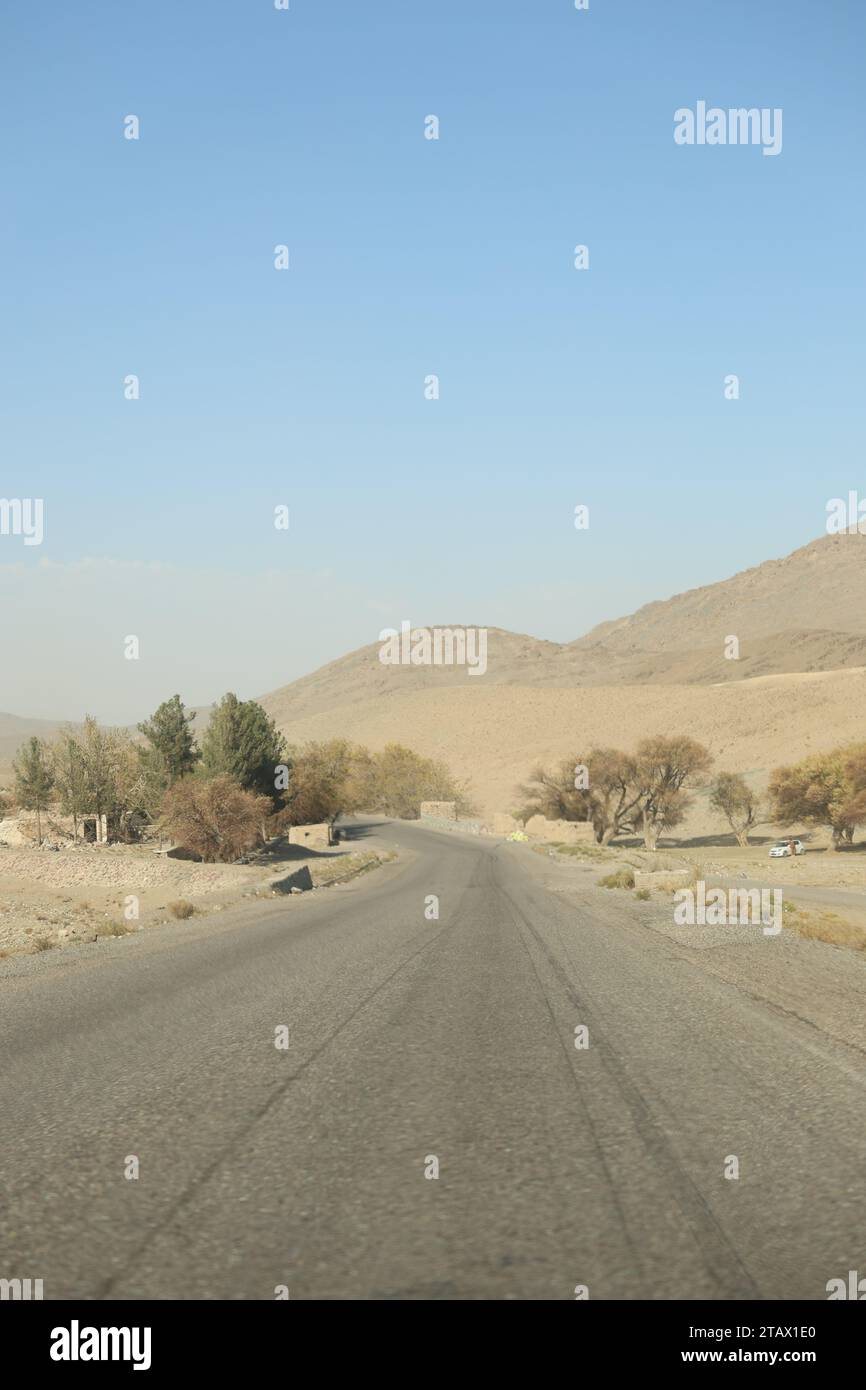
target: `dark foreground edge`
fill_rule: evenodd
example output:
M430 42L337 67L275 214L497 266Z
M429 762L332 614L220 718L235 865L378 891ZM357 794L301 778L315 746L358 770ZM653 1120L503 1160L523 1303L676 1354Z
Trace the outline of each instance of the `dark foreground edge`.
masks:
M514 1372L513 1357L522 1353L536 1362L536 1375L558 1355L570 1355L575 1375L599 1361L605 1370L696 1371L708 1366L758 1368L769 1372L795 1365L825 1376L856 1362L866 1326L859 1306L844 1307L838 1302L689 1303L575 1301L569 1310L544 1314L543 1330L553 1332L558 1344L514 1343L515 1332L540 1330L528 1305L522 1311L508 1300L508 1322L491 1324L477 1301L452 1325L449 1314L428 1307L421 1328L411 1326L412 1313L392 1314L382 1324L371 1305L276 1301L271 1304L247 1302L4 1302L0 1308L5 1357L20 1373L41 1372L61 1384L70 1377L136 1374L161 1383L181 1371L241 1373L253 1384L279 1368L297 1373L305 1362L315 1378L343 1353L354 1377L378 1368L387 1380L419 1378L428 1385L440 1357L443 1377L454 1374L456 1345L439 1337L452 1329L472 1339L457 1358L465 1368L472 1347L485 1364L485 1381L498 1363ZM413 1367L406 1359L405 1332L423 1337L422 1363ZM337 1329L357 1333L350 1344L333 1341ZM375 1328L379 1343L369 1340Z

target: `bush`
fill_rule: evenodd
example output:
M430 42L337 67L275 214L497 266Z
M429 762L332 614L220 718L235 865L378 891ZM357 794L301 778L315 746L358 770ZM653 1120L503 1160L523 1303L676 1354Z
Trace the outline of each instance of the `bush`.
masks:
M637 889L634 895L636 899L643 901L650 899L651 894L649 889L645 888Z
M641 740L634 755L613 748L596 748L568 757L551 771L536 765L528 783L519 788L524 817L538 813L548 818L592 822L597 842L606 845L622 833L643 834L646 848L654 851L662 831L669 830L680 824L690 803L689 789L700 784L712 760L708 750L687 735L658 735ZM587 776L577 777L582 769Z
M377 753L368 753L356 763L356 805L366 810L400 818L415 819L419 817L421 801L455 801L458 818L472 813L472 806L465 787L454 779L445 764L425 757L400 744L390 743Z
M772 819L779 825L792 826L799 823L830 828L832 838L832 848L836 850L852 844L856 827L866 819L866 744L854 744L837 748L827 753L814 754L791 766L776 768L770 777L769 790Z
M633 870L624 868L612 874L606 876L598 880L598 886L602 886L608 888L624 888L633 889L635 881Z
M193 776L181 779L167 792L162 804L162 822L179 846L198 855L207 862L232 862L256 846L262 839L262 826L271 809L270 799L244 790L228 776L219 776L209 780Z
M184 920L189 918L194 915L195 909L193 904L186 900L182 899L168 903L168 909L174 918Z
M289 784L284 795L284 808L274 819L275 826L326 823L333 824L340 815L357 810L358 767L365 767L370 756L365 749L355 748L344 739L335 738L324 742L311 741L300 747L290 747L286 754L286 763L290 770Z

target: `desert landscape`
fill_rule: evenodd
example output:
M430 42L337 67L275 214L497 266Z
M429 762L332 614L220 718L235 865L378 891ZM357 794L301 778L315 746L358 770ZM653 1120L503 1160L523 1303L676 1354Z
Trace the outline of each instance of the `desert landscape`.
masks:
M859 1354L856 1320L824 1304L866 1300L866 498L863 458L862 134L866 4L475 0L92 4L3 6L6 195L0 569L0 1293L16 1364L93 1360L200 1377L248 1371L342 1303L569 1302L585 1350L614 1372L666 1371L688 1362L810 1362L832 1380Z
M564 646L490 628L487 672L473 680L460 667L382 667L376 642L259 699L278 726L298 742L340 735L375 748L395 740L444 760L456 775L466 778L483 817L510 809L532 764L552 761L598 743L633 747L642 736L683 731L709 746L719 769L741 772L762 788L772 767L861 738L866 727L866 536L827 535L783 558L774 559L723 582L648 605L629 617L612 621ZM711 834L721 828L698 797L684 837ZM725 658L725 642L731 634L739 639L739 658Z
M684 734L707 747L714 771L742 775L760 807L747 847L739 846L724 817L710 804L708 776L694 786L679 824L659 840L658 848L701 866L705 874L784 884L789 895L801 888L823 891L822 910L834 910L853 932L829 929L828 938L866 942L866 849L857 841L835 854L828 829L819 825L774 823L765 802L771 769L862 740L866 715L866 646L866 536L826 536L799 550L715 585L651 604L563 646L493 628L488 631L487 671L474 680L460 666L384 666L375 642L261 698L258 702L290 745L323 745L333 739L379 751L395 743L440 763L465 787L475 830L504 834L530 771L613 743L628 751L650 735ZM282 838L233 864L192 863L164 856L152 845L70 845L68 829L49 822L45 848L34 848L34 815L21 810L0 823L0 951L30 950L129 929L123 903L134 894L138 925L170 921L173 903L189 903L198 914L272 891L271 881L308 861ZM11 787L13 753L29 737L54 738L62 724L0 715L0 779ZM785 834L802 837L807 851L801 857L768 860L768 845ZM621 834L604 852L614 866L640 851L640 839ZM199 737L208 729L210 710L196 710L189 723ZM556 826L550 821L547 835L536 825L532 838L556 843ZM738 656L726 655L733 637L740 643Z

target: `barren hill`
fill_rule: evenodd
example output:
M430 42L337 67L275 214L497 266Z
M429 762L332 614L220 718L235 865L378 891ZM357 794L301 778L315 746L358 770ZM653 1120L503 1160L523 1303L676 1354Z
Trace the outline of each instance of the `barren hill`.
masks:
M483 810L507 809L514 801L513 789L535 761L567 756L598 741L630 747L648 733L682 729L707 742L722 767L749 772L759 781L771 766L862 735L866 722L866 536L825 536L781 559L772 560L720 582L647 605L628 617L602 624L585 636L564 645L489 627L486 673L470 677L465 666L382 665L377 641L265 696L261 702L292 742L343 735L376 748L394 738L448 762L456 774L469 780ZM32 733L49 738L57 729L52 723L0 715L0 781L8 777L12 752ZM726 659L723 646L731 635L740 639L739 660ZM201 710L197 723L200 734L209 712Z
M770 560L716 584L687 591L668 600L649 603L628 617L603 623L569 646L589 652L602 646L609 653L636 650L662 652L692 650L719 645L729 633L750 641L772 637L786 630L866 636L866 536L846 535L824 536L782 558Z
M48 740L54 738L62 726L61 722L20 717L4 712L0 712L0 785L9 782L12 776L11 769L12 761L21 745L33 736Z
M507 809L514 802L514 788L535 761L568 756L599 741L629 747L648 733L682 729L708 743L720 767L747 772L760 782L771 766L863 735L866 718L866 536L826 536L779 560L773 560L721 582L654 603L565 645L489 628L486 674L472 678L464 667L392 666L379 662L379 642L360 649L261 699L292 742L341 734L375 748L395 739L446 761L458 775L468 778L483 811ZM725 642L731 635L740 639L740 659L725 659Z
M388 666L379 661L379 643L370 644L263 698L263 702L281 725L288 726L313 714L415 691L477 685L562 688L630 684L714 684L774 674L866 667L866 536L825 536L780 560L772 560L724 581L646 605L631 616L603 624L574 642L559 644L494 628L488 629L487 672L472 678L462 666ZM725 641L733 635L740 641L739 660L725 658Z
M285 730L294 743L340 735L376 749L395 740L446 762L454 773L468 780L480 810L486 814L515 805L514 789L538 760L547 763L588 750L594 743L633 748L640 738L656 732L687 732L710 747L718 770L741 771L761 786L771 767L841 743L862 739L866 720L866 669L839 672L767 676L721 686L632 686L556 689L486 685L483 679L440 690L406 690L387 699L359 701L292 722Z

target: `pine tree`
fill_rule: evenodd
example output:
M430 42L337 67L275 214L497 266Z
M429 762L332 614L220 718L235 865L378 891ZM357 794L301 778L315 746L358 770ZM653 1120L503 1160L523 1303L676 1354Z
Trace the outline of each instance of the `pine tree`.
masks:
M213 709L210 720L202 740L202 770L208 777L229 776L246 790L269 796L274 803L280 799L275 786L277 768L284 759L284 741L274 723L256 701L241 701L229 691Z
M84 751L80 742L71 730L65 729L61 733L52 750L52 762L57 790L60 797L62 812L73 817L74 835L77 840L79 818L87 809L87 787Z
M41 823L41 813L48 809L55 782L48 745L35 736L21 747L13 764L16 793L19 803L24 809L37 812L37 838L40 845L42 840Z
M145 764L150 760L152 767L148 770L152 777L163 769L167 778L166 786L170 786L181 777L193 771L200 757L191 726L195 718L194 712L187 712L180 695L176 694L159 706L150 719L139 724L138 729L148 741L150 747L142 750L142 758Z

